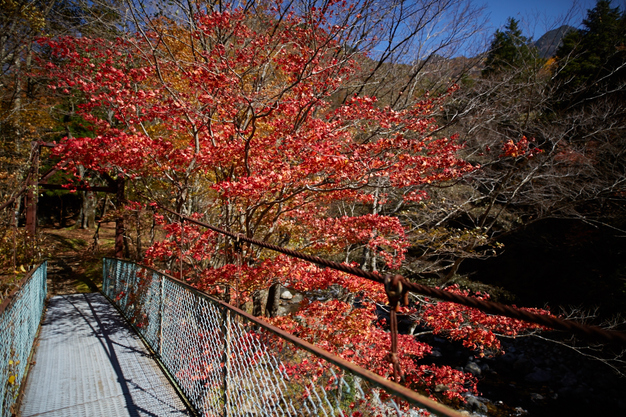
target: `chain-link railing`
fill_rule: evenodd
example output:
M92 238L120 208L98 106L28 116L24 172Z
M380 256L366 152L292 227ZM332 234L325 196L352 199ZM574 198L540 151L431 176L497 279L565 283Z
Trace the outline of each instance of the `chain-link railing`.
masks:
M203 416L427 416L426 408L439 415L459 416L460 414L401 386L313 346L240 310L200 292L180 281L151 269L131 262L105 258L103 291L117 306L149 344L196 411Z
M28 361L43 312L45 298L47 293L47 263L45 262L30 272L21 280L17 290L6 298L0 306L0 398L2 402L1 417L7 417L15 414L17 410L14 409L21 384L25 375Z

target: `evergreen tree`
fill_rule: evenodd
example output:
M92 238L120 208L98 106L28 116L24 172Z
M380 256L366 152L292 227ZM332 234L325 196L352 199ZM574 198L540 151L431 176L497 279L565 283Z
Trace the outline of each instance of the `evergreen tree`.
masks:
M578 106L600 98L611 96L623 97L623 88L619 88L626 80L626 19L624 13L617 7L612 9L610 0L599 0L594 8L588 11L587 18L583 20L584 28L571 32L563 38L563 43L557 52L557 73L555 77L558 87L562 107Z
M523 36L518 21L513 18L509 17L506 25L503 31L499 30L496 31L488 53L482 75L487 76L509 70L534 67L537 61L538 56L536 48L530 46L530 41L527 37Z

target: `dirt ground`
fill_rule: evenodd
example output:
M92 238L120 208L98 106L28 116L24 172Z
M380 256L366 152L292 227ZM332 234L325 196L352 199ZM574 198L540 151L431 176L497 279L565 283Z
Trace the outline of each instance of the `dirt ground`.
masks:
M102 281L102 257L114 255L115 223L102 223L98 231L97 245L94 238L97 229L63 228L46 228L42 230L44 256L48 261L48 296L66 294L85 293L98 291L101 287Z

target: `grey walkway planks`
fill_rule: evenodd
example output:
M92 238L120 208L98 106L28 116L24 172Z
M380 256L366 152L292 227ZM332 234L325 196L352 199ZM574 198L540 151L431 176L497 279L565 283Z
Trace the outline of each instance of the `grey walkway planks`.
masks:
M38 341L35 357L35 365L31 368L20 409L22 417L41 416L49 417L66 416L174 416L189 415L181 400L137 336L120 317L118 313L100 293L54 296L50 301Z

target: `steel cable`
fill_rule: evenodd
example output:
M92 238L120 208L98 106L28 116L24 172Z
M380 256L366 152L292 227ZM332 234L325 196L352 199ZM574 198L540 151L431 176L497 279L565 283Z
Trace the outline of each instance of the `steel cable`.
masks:
M401 275L391 275L395 281L399 282L406 291L455 303L474 308L489 314L498 315L546 326L552 329L565 331L603 342L626 344L626 333L619 331L603 329L597 326L586 325L570 320L566 320L553 316L537 314L517 308L499 303L465 296L411 282ZM240 233L236 233L184 216L158 204L157 207L177 216L188 222L201 226L230 237L312 263L380 283L385 284L385 276L377 272L368 272L359 268L317 257L247 237Z

